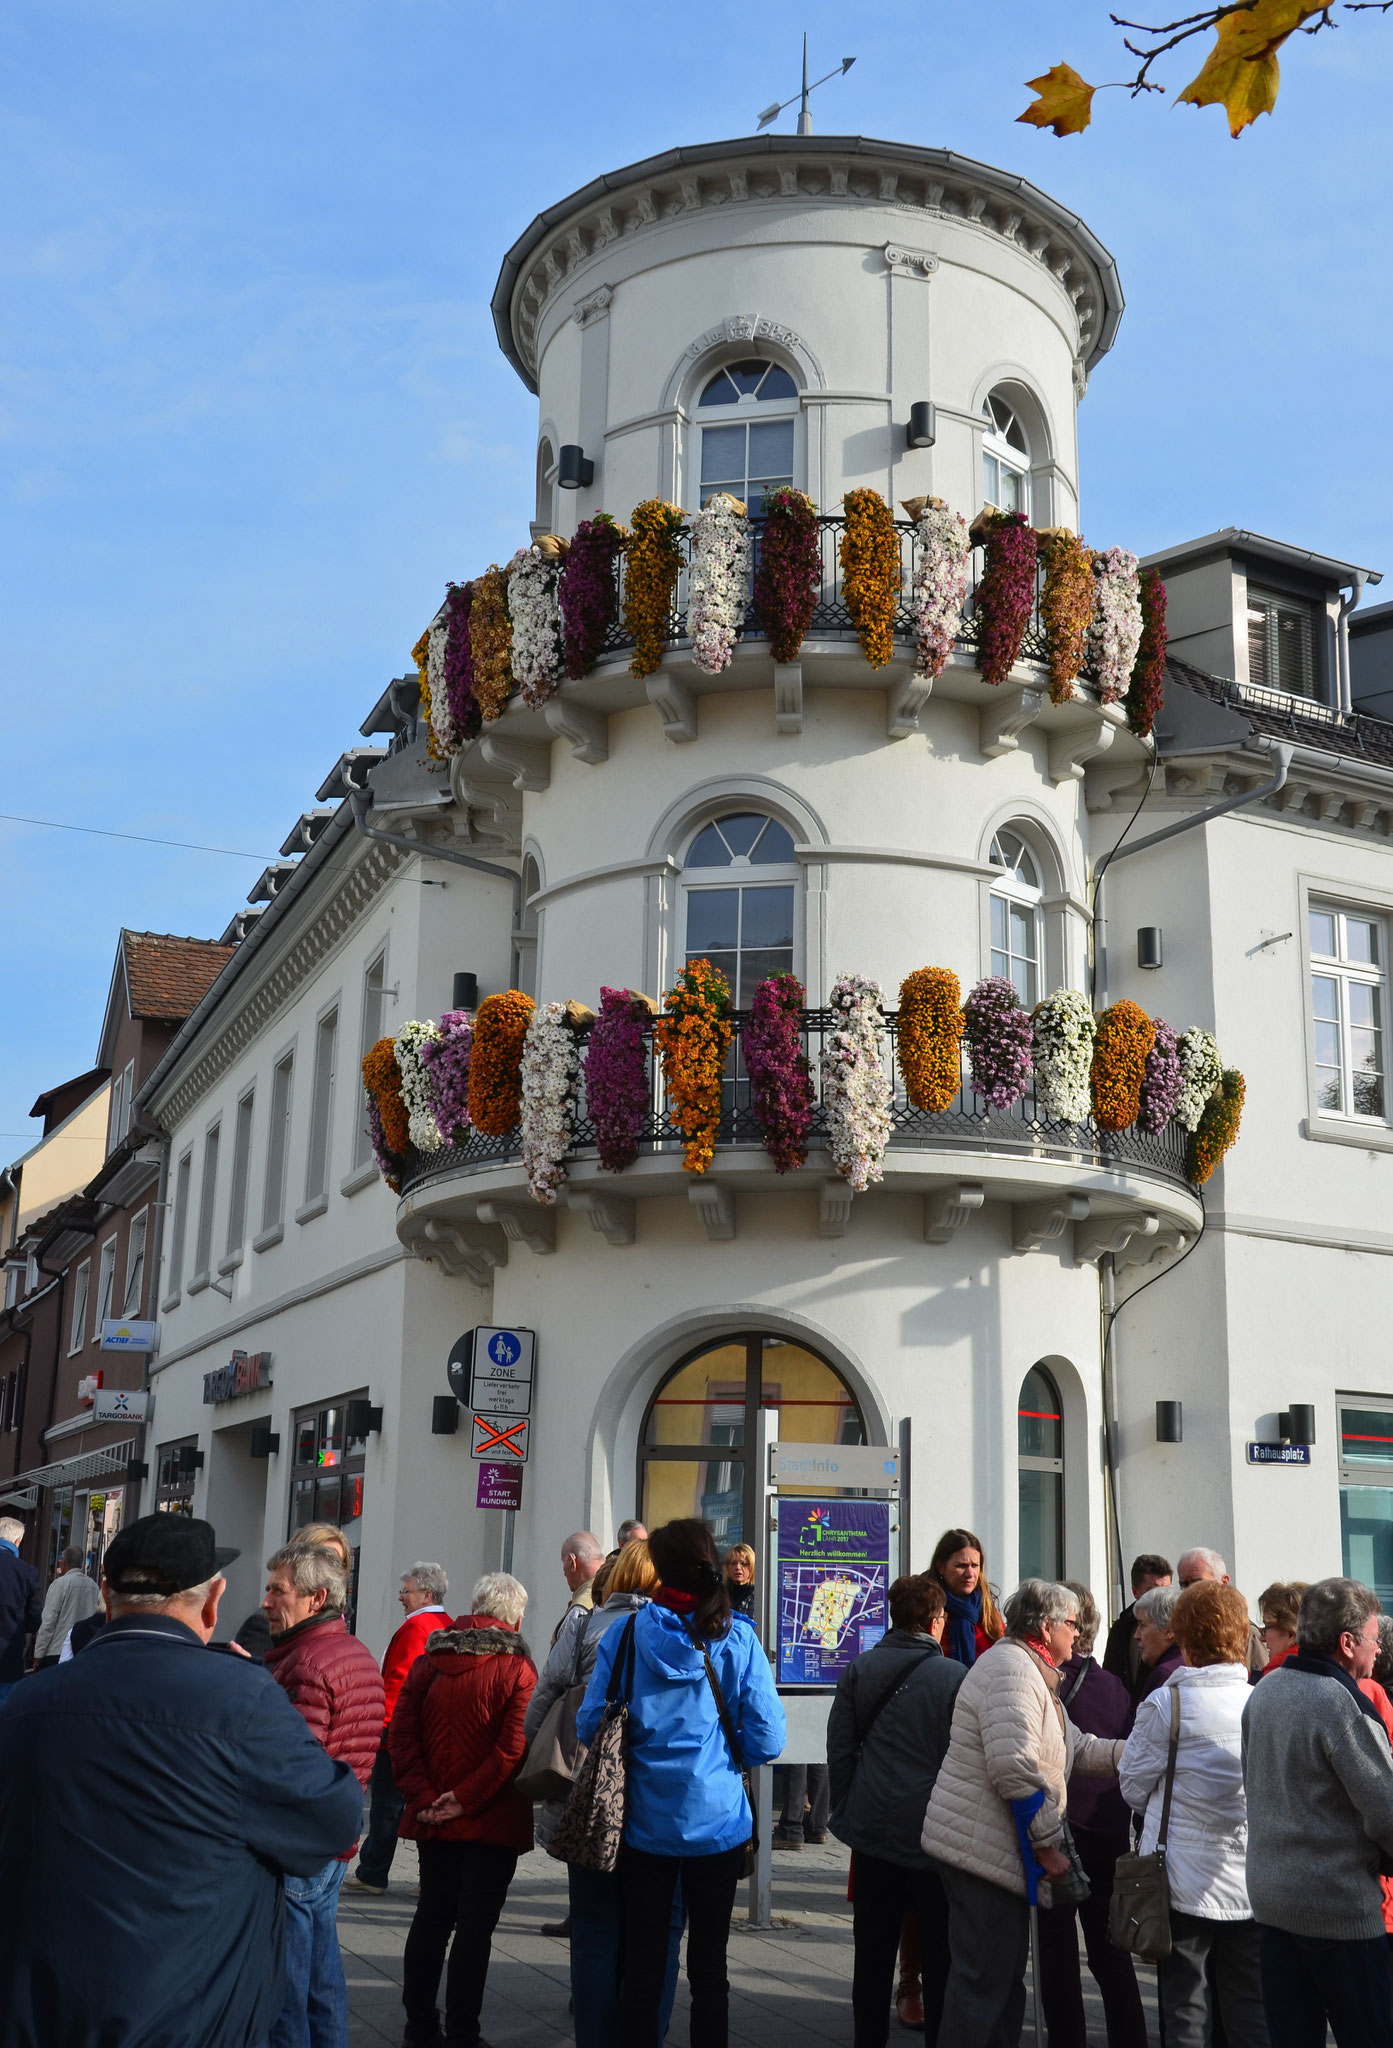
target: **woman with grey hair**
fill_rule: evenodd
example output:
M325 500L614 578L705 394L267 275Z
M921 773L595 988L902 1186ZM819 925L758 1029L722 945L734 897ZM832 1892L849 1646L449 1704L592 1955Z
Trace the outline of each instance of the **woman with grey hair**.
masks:
M1094 1736L1074 1727L1059 1703L1059 1668L1071 1655L1079 1631L1077 1595L1065 1585L1026 1579L1005 1605L1006 1635L975 1661L957 1694L950 1745L928 1804L921 1839L923 1850L934 1859L948 1895L951 1966L940 2031L943 2042L1004 2042L1018 2039L1024 2013L1029 1921L1018 1819L1026 1832L1037 1868L1046 1880L1063 1878L1071 1867L1063 1847L1069 1773L1114 1777L1123 1742ZM1051 1904L1047 1884L1041 1888L1041 1904Z
M492 1939L519 1858L533 1846L532 1806L513 1785L525 1752L524 1718L538 1675L519 1627L529 1598L526 1589L508 1573L488 1573L474 1584L469 1612L431 1636L400 1691L388 1736L393 1773L406 1803L400 1833L419 1844L420 1896L404 1953L405 2042L435 2041L441 2033L436 1999L448 1945L444 2036L476 2042Z
M1174 1612L1184 1589L1177 1586L1155 1587L1137 1599L1133 1606L1137 1621L1136 1638L1142 1661L1134 1691L1134 1704L1139 1706L1141 1702L1167 1683L1171 1675L1182 1664L1182 1654L1172 1626Z

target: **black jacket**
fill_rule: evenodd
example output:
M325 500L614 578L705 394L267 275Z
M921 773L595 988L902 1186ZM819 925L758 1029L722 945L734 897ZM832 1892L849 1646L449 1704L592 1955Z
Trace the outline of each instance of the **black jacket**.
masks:
M37 1631L43 1617L37 1570L21 1559L10 1544L0 1543L0 1684L18 1681L24 1675L24 1654L26 1639Z
M1102 1661L1103 1670L1119 1678L1135 1697L1142 1662L1139 1648L1136 1643L1137 1618L1134 1604L1129 1604L1122 1611L1109 1630Z
M27 1679L0 1712L0 2040L6 2048L53 2048L69 2043L104 2048L249 2048L267 2035L281 2004L282 1872L310 1876L353 1843L363 1806L352 1771L327 1756L271 1675L245 1659L207 1654L194 1632L169 1616L151 1614L109 1621L82 1656ZM82 1900L78 1936L63 1899Z
M829 1715L827 1739L832 1832L855 1851L916 1870L932 1867L920 1844L924 1814L948 1745L956 1693L966 1676L966 1668L943 1655L933 1640L909 1630L893 1629L874 1648L855 1659L841 1675ZM886 1700L863 1744L862 1736L880 1700Z

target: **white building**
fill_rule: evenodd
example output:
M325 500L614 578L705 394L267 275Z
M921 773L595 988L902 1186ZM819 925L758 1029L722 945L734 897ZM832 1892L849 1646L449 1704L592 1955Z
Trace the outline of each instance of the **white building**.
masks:
M228 1614L251 1605L261 1558L312 1510L344 1522L361 1546L359 1630L383 1647L397 1573L416 1556L440 1557L460 1585L501 1554L503 1516L476 1508L469 1436L430 1433L450 1346L474 1325L528 1326L538 1337L532 1452L510 1554L546 1616L560 1600L557 1547L569 1529L698 1510L765 1545L760 1438L899 1447L901 1559L920 1569L945 1526L974 1528L1003 1587L1028 1568L1116 1583L1118 1550L1221 1548L1250 1598L1270 1579L1351 1568L1393 1590L1393 1369L1385 1362L1393 1136L1382 1079L1393 808L1393 726L1349 713L1348 612L1366 572L1231 531L1171 556L1177 653L1156 743L1139 741L1086 681L1056 707L1033 657L997 689L982 682L969 634L930 693L904 634L888 667L868 668L840 601L829 525L825 601L797 662L779 666L754 634L719 677L698 672L680 636L657 674L635 680L624 644L537 710L518 699L441 773L424 772L409 686L393 685L364 725L393 748L346 755L286 847L304 854L262 878L267 906L141 1096L172 1144L151 1490L205 1511L244 1553ZM538 401L537 534L659 495L694 510L718 483L759 511L765 489L791 480L835 516L848 489L1022 508L1036 526L1082 523L1074 414L1123 308L1115 265L1083 223L1020 179L942 151L849 138L766 137L680 150L605 177L539 216L506 256L493 304L501 345ZM531 1201L515 1143L491 1140L415 1162L396 1204L367 1156L355 1064L379 1034L450 1008L454 974L596 1006L602 985L662 994L688 956L719 955L743 1006L761 975L791 968L816 1011L843 970L897 985L923 964L1013 978L1027 1003L1062 985L1090 991L1095 878L1108 849L1173 825L1193 828L1111 868L1097 995L1212 1031L1249 1086L1243 1138L1202 1195L1185 1179L1183 1133L1092 1135L965 1107L939 1117L899 1112L882 1184L855 1198L816 1143L804 1169L779 1176L745 1120L730 1120L707 1175L688 1174L669 1135L615 1176L581 1145L558 1209ZM1302 1403L1315 1410L1310 1466L1250 1468L1244 1449ZM1183 1441L1157 1443L1156 1401L1182 1403ZM1164 965L1140 969L1133 933L1162 927ZM934 407L932 445L909 446L911 408ZM1119 1303L1106 1372L1100 1333Z

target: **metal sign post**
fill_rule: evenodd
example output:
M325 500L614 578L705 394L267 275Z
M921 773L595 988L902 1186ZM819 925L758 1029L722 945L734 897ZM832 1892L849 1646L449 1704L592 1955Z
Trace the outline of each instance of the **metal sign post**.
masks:
M464 1334L448 1354L447 1373L452 1392L471 1412L471 1458L480 1465L477 1505L497 1508L502 1514L501 1570L510 1574L513 1567L516 1516L522 1495L522 1466L529 1460L536 1335L531 1329L480 1326Z

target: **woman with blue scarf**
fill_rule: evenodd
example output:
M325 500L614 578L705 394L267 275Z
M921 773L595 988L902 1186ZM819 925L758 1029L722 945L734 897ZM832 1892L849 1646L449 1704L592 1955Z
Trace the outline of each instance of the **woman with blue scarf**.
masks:
M948 1619L943 1636L943 1652L970 1668L979 1656L1004 1634L1004 1624L994 1602L987 1579L984 1551L979 1537L965 1529L950 1529L939 1539L928 1572L944 1589Z

